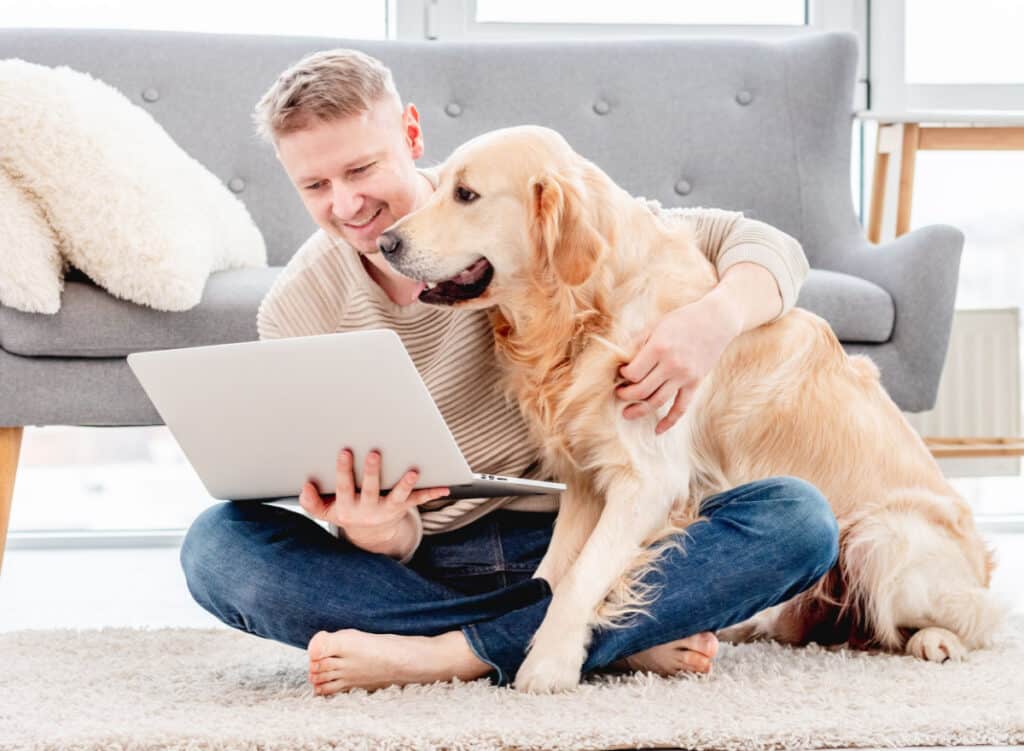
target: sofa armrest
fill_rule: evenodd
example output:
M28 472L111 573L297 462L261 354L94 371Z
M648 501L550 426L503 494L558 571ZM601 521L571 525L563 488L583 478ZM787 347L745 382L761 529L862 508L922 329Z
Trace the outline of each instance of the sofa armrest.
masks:
M824 267L871 281L886 290L893 300L896 315L889 344L896 350L901 371L914 382L924 403L934 403L949 343L964 237L963 231L949 225L937 224L916 229L889 242L875 245L863 238L854 246L836 250L824 256Z

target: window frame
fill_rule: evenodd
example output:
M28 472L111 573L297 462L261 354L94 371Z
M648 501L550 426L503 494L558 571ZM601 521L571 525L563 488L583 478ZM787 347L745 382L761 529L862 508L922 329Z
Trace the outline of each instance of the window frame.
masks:
M878 73L873 80L871 109L883 112L897 112L927 110L1024 110L1024 84L914 84L906 82L906 0L888 0L872 3L868 0L870 7L870 30L873 41L870 64L872 69Z
M636 24L586 23L546 23L476 22L476 0L400 0L397 9L396 27L400 38L410 38L434 40L461 40L532 39L555 38L564 39L630 37L699 36L748 36L756 38L779 39L805 32L808 28L807 21L811 6L823 5L826 0L804 0L805 24L799 25ZM838 4L843 5L852 0L838 0Z

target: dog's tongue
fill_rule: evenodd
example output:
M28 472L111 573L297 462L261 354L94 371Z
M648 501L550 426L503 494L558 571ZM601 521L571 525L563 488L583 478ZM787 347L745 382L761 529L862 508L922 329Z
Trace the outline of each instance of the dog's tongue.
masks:
M481 259L452 279L459 284L471 284L477 281L483 276L488 262L483 257Z

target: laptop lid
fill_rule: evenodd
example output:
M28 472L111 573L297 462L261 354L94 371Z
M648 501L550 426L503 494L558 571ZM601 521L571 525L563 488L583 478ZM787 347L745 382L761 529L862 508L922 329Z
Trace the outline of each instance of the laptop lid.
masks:
M304 482L312 479L324 495L336 492L336 453L346 446L354 451L355 482L360 484L365 456L374 447L382 452L381 488L391 489L408 469L415 467L420 473L417 488L474 484L475 477L397 333L388 329L370 330L133 353L127 356L128 364L213 498L237 500L297 496ZM500 483L493 492L478 495L501 495Z

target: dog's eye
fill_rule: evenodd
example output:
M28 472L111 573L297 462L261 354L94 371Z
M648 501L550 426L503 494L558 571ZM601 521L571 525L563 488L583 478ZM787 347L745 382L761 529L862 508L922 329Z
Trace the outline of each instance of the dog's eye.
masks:
M457 201L464 203L469 203L477 199L479 195L473 191L462 186L457 186L454 192L454 196Z

